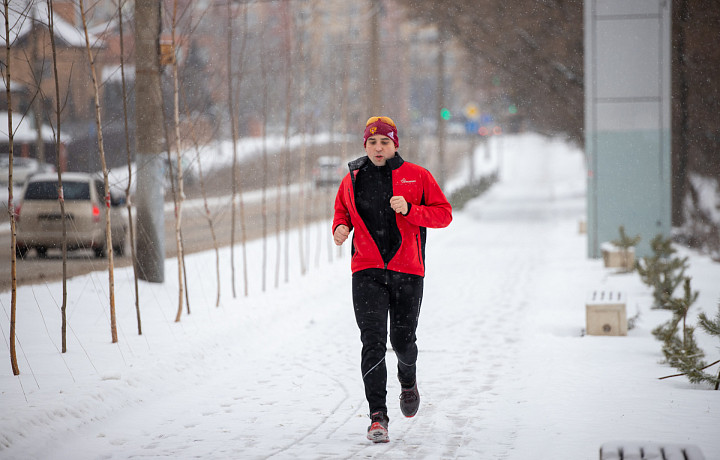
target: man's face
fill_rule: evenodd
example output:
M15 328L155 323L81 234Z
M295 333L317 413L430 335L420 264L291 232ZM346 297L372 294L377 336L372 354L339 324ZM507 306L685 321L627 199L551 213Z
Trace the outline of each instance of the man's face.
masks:
M384 166L387 160L395 156L395 145L392 139L386 136L380 135L373 135L368 138L365 147L367 155L375 166Z

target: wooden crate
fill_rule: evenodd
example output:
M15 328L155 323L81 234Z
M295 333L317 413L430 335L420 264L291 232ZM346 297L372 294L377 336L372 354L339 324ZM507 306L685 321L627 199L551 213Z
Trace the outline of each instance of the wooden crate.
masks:
M627 320L625 295L621 292L605 290L596 290L589 294L586 303L586 334L591 335L618 336L623 336L627 335Z
M635 252L634 248L624 249L615 247L614 245L608 243L601 246L604 264L605 268L618 268L629 271L633 269L635 262Z

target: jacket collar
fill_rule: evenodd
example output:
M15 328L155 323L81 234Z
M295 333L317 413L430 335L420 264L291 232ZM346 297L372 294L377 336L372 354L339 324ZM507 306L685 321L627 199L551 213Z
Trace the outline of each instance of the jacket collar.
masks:
M364 156L359 158L348 163L349 169L352 172L360 169L370 162L370 159L366 156ZM390 168L392 170L398 169L404 162L404 161L398 152L395 152L395 157L388 159L386 163Z

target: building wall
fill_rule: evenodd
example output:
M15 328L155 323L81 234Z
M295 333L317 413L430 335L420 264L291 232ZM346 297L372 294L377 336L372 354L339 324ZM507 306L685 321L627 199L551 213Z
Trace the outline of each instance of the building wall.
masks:
M23 84L27 91L21 105L27 107L38 89L38 77L41 76L40 87L46 110L55 110L56 95L51 42L46 28L35 28L33 32L11 47L11 76L13 81ZM61 106L65 117L90 118L94 116L94 92L86 50L82 48L71 48L56 42L57 66ZM97 68L100 75L103 68ZM37 66L31 65L34 60Z

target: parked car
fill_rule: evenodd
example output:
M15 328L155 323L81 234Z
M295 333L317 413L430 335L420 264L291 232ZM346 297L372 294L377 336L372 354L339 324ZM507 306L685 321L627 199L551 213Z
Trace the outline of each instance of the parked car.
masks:
M112 247L115 254L122 257L125 249L128 225L124 194L114 189L111 193L110 207L104 204L104 184L102 180L86 173L64 173L62 177L68 250L85 248L92 249L98 258L106 255L105 211L109 210L111 218ZM20 204L16 207L17 233L17 255L22 257L31 249L35 249L39 257L44 257L49 248L61 248L63 243L61 210L58 198L58 179L56 174L46 173L33 175L23 187Z
M29 177L35 174L55 171L55 167L46 163L42 163L36 159L17 156L13 155L13 183L19 186L23 185ZM0 184L8 184L9 180L9 154L0 154Z
M346 165L342 162L340 158L332 156L320 156L317 160L316 164L313 169L313 179L316 187L338 186L344 176L348 172Z

